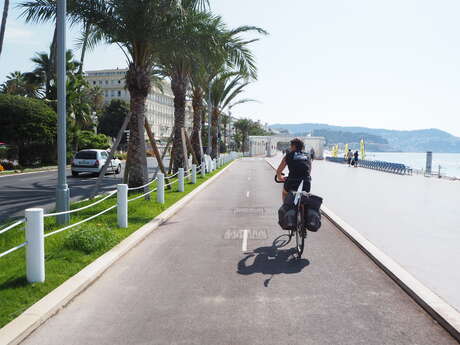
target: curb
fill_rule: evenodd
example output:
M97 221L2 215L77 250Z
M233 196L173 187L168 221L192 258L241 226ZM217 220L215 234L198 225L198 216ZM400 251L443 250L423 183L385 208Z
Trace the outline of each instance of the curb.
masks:
M460 312L456 310L418 280L406 270L364 237L355 229L340 218L336 214L323 204L321 210L325 217L329 220L370 258L381 269L393 280L418 304L448 332L460 343ZM276 169L268 159L265 160L272 168Z
M109 268L127 253L141 242L161 225L178 212L181 208L187 204L197 195L212 183L218 179L226 170L232 166L236 159L208 180L203 183L181 199L160 214L151 221L137 230L113 248L80 271L30 307L15 319L0 329L0 344L5 345L17 345L42 324L46 321L93 283Z

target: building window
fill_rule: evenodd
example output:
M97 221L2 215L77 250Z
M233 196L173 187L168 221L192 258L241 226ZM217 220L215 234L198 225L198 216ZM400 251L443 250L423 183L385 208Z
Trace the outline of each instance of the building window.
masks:
M121 91L119 89L118 93L118 97L121 97Z

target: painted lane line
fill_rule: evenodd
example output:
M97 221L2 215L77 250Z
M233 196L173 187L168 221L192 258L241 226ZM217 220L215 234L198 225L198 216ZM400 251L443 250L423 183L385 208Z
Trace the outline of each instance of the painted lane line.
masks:
M242 252L246 252L247 250L248 233L248 231L246 228L244 231L243 229L243 233L242 248Z

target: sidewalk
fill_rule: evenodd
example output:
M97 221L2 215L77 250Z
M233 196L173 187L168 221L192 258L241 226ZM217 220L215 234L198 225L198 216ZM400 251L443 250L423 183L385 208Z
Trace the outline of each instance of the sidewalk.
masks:
M215 182L188 204L185 208L112 267L97 281L60 312L32 334L23 344L34 345L70 345L93 344L104 345L153 344L240 345L318 344L362 345L457 344L454 340L438 325L365 255L326 220L320 232L309 236L304 260L293 260L292 243L283 248L272 245L275 239L281 242L283 231L276 225L276 212L280 203L280 186L273 183L273 171L264 160L255 158L238 161ZM248 235L245 243L245 229Z
M358 231L381 250L395 260L421 282L455 308L460 311L460 246L460 217L459 210L460 182L417 176L403 176L366 169L354 168L339 164L315 160L312 173L312 192L324 197L326 204L332 211ZM282 156L278 156L270 159L278 164Z

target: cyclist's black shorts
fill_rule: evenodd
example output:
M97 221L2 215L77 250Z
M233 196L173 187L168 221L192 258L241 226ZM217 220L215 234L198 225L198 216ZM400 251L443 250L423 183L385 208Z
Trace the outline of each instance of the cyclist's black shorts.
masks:
M290 178L288 177L286 181L284 183L284 190L288 192L293 191L297 191L302 180L303 179L295 178ZM312 178L308 177L304 179L303 191L308 192L310 192L311 186L311 179Z

